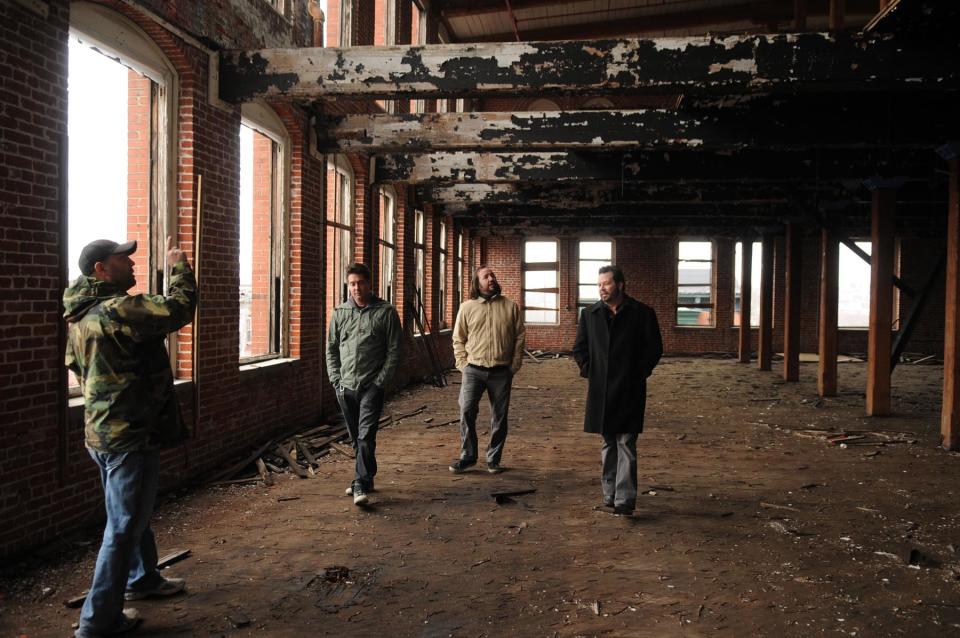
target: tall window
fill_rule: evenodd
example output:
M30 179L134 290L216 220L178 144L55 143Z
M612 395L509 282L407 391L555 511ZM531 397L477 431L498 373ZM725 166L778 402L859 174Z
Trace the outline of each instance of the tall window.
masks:
M425 229L425 215L423 211L419 210L414 210L414 240L415 276L414 283L419 301L415 300L414 301L418 310L417 314L420 324L424 324L425 318L424 312L425 302L424 294L425 284L425 264L426 258Z
M677 326L714 326L713 263L713 244L708 241L679 241L678 246L678 255L677 284L678 288L677 305Z
M462 291L464 267L464 254L463 231L459 229L456 233L456 251L455 258L456 262L455 271L455 277L453 289L454 301L453 313L455 316L462 301L463 294Z
M751 298L750 327L759 327L760 303L759 304L762 260L762 242L753 242L751 260L751 280L750 284ZM739 326L741 321L741 302L743 282L741 278L743 255L743 242L737 242L735 246L734 281L734 305L733 326Z
M523 277L523 296L526 323L558 323L559 292L558 275L559 268L558 257L558 244L556 240L539 240L524 242L524 256L522 265Z
M334 156L328 163L327 181L328 185L327 205L326 209L328 286L327 307L331 309L347 300L346 269L353 260L353 204L354 176L345 156ZM327 313L328 320L332 313Z
M339 47L348 47L352 45L352 16L353 0L341 0L340 9L340 38Z
M839 249L838 306L838 327L845 328L869 328L871 274L871 266L845 245L841 243ZM856 241L855 245L868 255L872 255L872 241Z
M396 231L395 215L396 205L396 197L394 191L390 188L385 186L380 188L379 195L379 209L380 213L379 226L379 296L390 303L394 303L395 295L394 289L395 277Z
M240 132L240 271L239 304L240 320L239 355L242 362L277 355L282 351L282 327L284 323L283 292L283 263L285 192L287 188L287 137L282 122L268 107L252 103L243 105Z
M446 315L447 303L447 286L446 281L448 257L447 244L447 227L445 219L439 222L439 240L438 244L439 260L438 286L439 292L438 306L439 314L437 323L439 329L447 327Z
M167 234L176 234L174 169L176 153L176 132L177 76L168 59L136 25L107 8L85 2L71 5L71 27L68 45L68 212L67 216L68 274L71 281L80 275L78 261L83 246L96 239L107 238L120 242L138 240L138 251L133 255L136 284L131 292L164 292L164 239ZM72 393L77 384L71 373L69 383Z
M612 264L613 245L612 241L580 241L578 245L578 297L577 301L578 311L599 301L599 269L604 266Z
M412 25L411 42L415 45L421 45L426 43L426 33L427 35L426 22L427 14L415 0L412 4ZM425 113L425 100L421 99L412 100L412 109L413 113Z

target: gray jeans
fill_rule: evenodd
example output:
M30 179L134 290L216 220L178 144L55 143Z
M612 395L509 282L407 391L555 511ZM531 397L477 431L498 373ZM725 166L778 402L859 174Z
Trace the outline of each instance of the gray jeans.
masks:
M601 449L602 474L601 479L603 499L605 503L634 509L637 495L637 445L638 433L625 433L623 434L603 434L603 441Z
M378 426L384 403L384 390L371 383L370 385L357 391L346 388L337 391L337 398L356 454L355 473L355 481L359 481L364 489L370 489L377 471L377 464L375 455Z
M478 445L476 429L476 420L479 409L479 402L485 390L488 394L491 408L490 441L486 454L487 465L499 465L508 431L508 414L513 375L509 367L505 366L487 369L468 365L463 369L459 402L461 413L460 429L461 441L461 451L460 458L469 461L476 461L478 457Z

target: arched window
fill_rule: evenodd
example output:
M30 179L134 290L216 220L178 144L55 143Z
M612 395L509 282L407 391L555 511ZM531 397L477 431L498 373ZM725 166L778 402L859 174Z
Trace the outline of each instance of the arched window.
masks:
M561 110L558 104L552 100L540 98L542 99L537 99L531 102L527 108L528 111L557 111Z
M598 110L611 109L615 108L613 102L606 98L592 98L587 100L582 104L581 109L586 110Z
M106 7L88 2L71 2L70 11L68 86L68 264L70 280L80 275L77 262L83 246L96 239L107 238L120 242L138 240L134 271L137 282L131 292L163 293L165 235L176 235L176 159L178 80L174 67L154 41L130 20ZM73 394L76 383L71 374L69 383Z
M241 106L240 149L240 233L239 271L240 341L239 356L242 363L278 356L283 352L286 338L285 279L286 212L288 207L290 175L289 136L281 120L270 107L259 103L248 103Z

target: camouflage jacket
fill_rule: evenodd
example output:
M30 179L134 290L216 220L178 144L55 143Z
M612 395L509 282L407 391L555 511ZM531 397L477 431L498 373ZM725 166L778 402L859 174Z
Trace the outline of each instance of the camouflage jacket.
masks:
M164 338L192 321L197 301L197 289L193 272L188 263L182 260L172 267L168 296L143 294L129 295L117 289L115 285L82 275L66 289L63 299L68 330L65 364L78 378L85 404L85 445L95 451L111 453L155 450L185 438L186 431L173 385L173 377Z

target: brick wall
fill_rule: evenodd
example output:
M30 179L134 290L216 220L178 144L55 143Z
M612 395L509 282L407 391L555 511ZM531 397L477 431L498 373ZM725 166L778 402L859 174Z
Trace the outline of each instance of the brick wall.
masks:
M666 351L675 353L736 352L738 345L738 328L734 327L734 239L714 239L714 327L678 326L676 320L677 237L654 238L614 237L615 261L625 272L628 293L652 307L657 312ZM527 324L528 349L570 350L575 336L577 315L577 237L563 237L559 239L560 277L559 320L557 324ZM818 350L819 236L804 237L801 283L803 302L801 317L801 350L807 353ZM481 241L487 255L474 262L487 264L495 270L506 295L521 303L522 274L521 265L524 238L517 236L493 236ZM901 267L908 284L920 289L942 253L942 241L911 239L901 241ZM929 303L918 324L907 351L934 353L942 352L943 287L939 283L934 286ZM778 237L774 258L774 349L782 351L784 283L784 260L783 241ZM840 330L840 351L861 353L866 351L866 330ZM898 311L902 322L906 320L912 302L903 295ZM757 329L752 329L752 348L757 348Z

